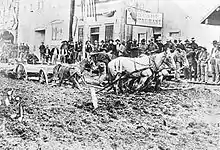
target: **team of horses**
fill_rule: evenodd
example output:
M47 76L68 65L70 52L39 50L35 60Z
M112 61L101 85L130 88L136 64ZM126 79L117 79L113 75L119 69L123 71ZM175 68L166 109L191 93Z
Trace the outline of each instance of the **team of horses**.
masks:
M73 87L79 87L79 80L81 79L82 82L85 83L84 72L87 71L92 72L98 68L103 68L97 70L102 72L100 76L101 80L107 80L108 82L104 88L109 87L114 89L115 93L132 92L140 92L147 89L152 84L150 83L154 82L155 89L158 89L163 80L164 76L168 75L168 70L176 70L176 64L174 58L175 53L171 53L169 49L167 51L149 56L147 55L142 55L137 58L123 57L119 57L112 60L107 57L103 53L103 57L99 60L93 54L88 58L81 61L75 64L70 65L66 65L60 64L56 65L53 70L54 78L53 76L54 81L58 81L59 87L64 81L68 81L72 83Z

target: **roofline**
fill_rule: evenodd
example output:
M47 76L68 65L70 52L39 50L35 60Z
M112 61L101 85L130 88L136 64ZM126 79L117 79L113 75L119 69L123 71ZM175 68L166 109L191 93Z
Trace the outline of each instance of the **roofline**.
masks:
M216 7L212 9L212 10L208 12L206 16L205 16L201 19L200 24L204 24L205 24L205 21L216 9L220 7L219 3L217 6L216 4ZM204 23L203 23L203 22L204 22Z

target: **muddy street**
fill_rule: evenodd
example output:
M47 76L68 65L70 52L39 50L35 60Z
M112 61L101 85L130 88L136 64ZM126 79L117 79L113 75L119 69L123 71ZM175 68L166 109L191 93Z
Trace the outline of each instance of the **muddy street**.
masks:
M38 82L13 80L0 75L1 95L1 101L4 101L4 93L9 89L14 89L14 95L21 97L22 104L24 111L24 116L21 122L16 119L12 119L10 116L18 111L13 101L10 106L1 105L0 108L0 149L7 149L69 149L157 149L161 150L186 149L216 149L220 148L220 116L219 112L220 104L220 99L218 95L200 85L193 89L174 91L170 90L157 93L144 93L137 95L116 95L104 92L97 94L98 100L98 108L94 110L91 100L89 88L83 86L85 93L70 87L53 87L39 84ZM180 87L188 87L191 85L185 84L173 84L169 86Z

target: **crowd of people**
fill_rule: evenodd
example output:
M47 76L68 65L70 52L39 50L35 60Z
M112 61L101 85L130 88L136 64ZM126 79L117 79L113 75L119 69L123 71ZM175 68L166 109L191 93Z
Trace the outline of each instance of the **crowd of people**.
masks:
M167 38L165 43L162 42L162 38L158 37L156 40L153 38L148 41L142 39L138 44L137 40L129 41L120 41L119 39L106 41L103 40L99 43L96 39L92 44L90 40L85 42L85 55L87 59L92 53L102 52L107 54L111 54L111 60L120 56L131 57L138 57L142 55L142 54L151 55L165 51L168 49L170 49L172 53L175 53L175 60L177 68L175 76L176 80L180 80L180 73L182 69L186 80L191 80L203 82L208 82L208 74L209 66L211 66L212 74L212 81L218 83L220 82L220 76L219 78L220 70L220 45L217 41L213 41L213 47L210 55L206 48L197 44L195 38L187 39L184 41L180 39L173 39L169 37ZM45 46L44 43L39 47L41 60L48 63L56 64L58 59L63 63L74 63L81 60L82 57L83 43L81 42L63 41L60 47L55 46L50 50L49 45ZM187 59L188 65L184 65L184 57ZM211 65L207 64L210 62Z
M18 48L19 49L18 54L18 55L20 59L23 59L29 54L30 50L28 44L22 43L21 42Z
M56 64L58 59L59 59L61 63L70 63L68 64L74 63L81 60L82 54L82 42L63 41L61 44L60 48L57 46L52 47L52 49L50 49L48 45L45 46L43 41L39 48L40 52L40 60L42 60L42 63L49 63Z

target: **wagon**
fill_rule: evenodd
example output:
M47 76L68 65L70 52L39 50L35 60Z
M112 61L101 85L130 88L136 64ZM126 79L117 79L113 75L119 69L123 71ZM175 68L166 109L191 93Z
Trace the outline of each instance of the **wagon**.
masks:
M34 79L32 80L37 80L41 83L44 84L48 84L51 80L52 82L53 73L53 69L55 66L56 65L39 64L27 64L19 63L15 66L14 70L17 79L22 79L29 80Z

